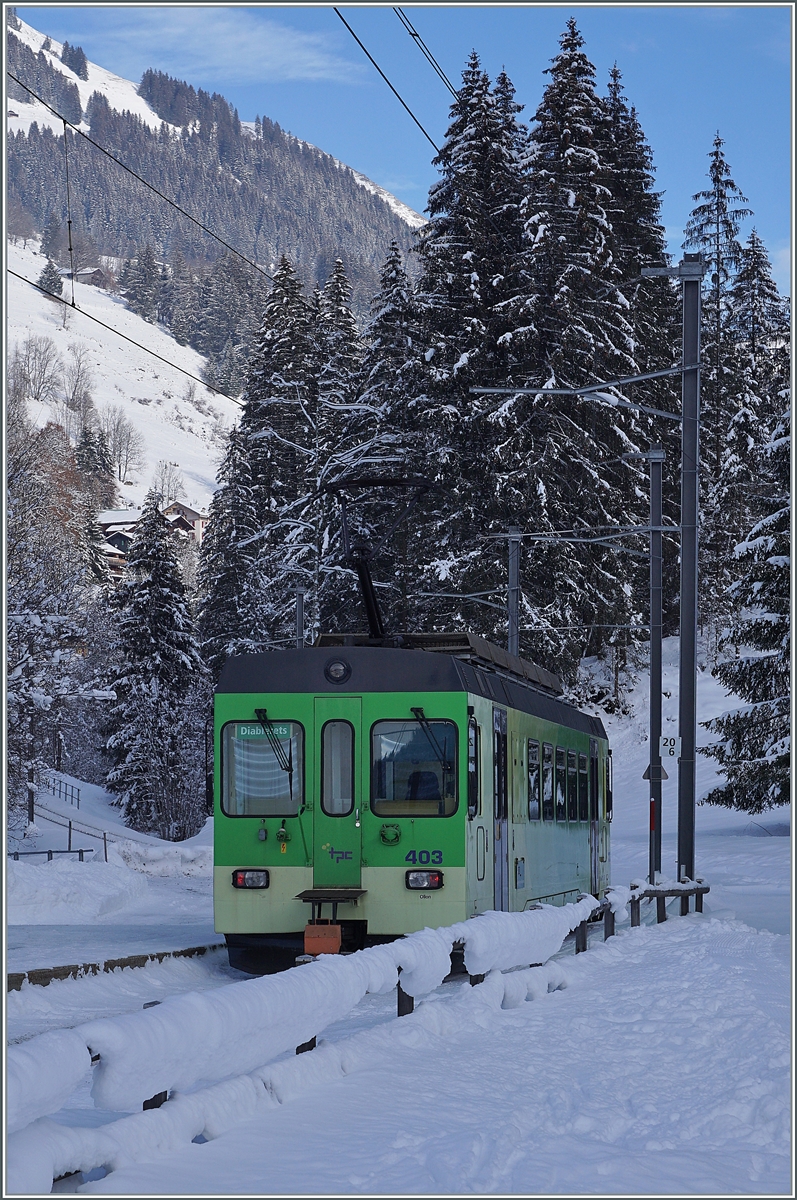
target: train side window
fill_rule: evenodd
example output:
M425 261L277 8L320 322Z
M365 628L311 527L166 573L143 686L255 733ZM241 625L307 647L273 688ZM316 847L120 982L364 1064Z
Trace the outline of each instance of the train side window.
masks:
M227 817L296 816L303 801L303 750L304 732L302 726L295 721L269 722L268 733L257 720L228 722L223 728L221 750L222 810Z
M546 743L543 747L542 792L543 821L554 821L554 795L553 772L553 746Z
M566 751L562 748L557 746L556 753L555 796L556 820L564 822L567 816L566 803Z
M599 816L598 792L599 784L598 744L596 740L590 738L590 767L589 771L590 781L589 791L590 795L589 804L591 821L597 821Z
M331 816L345 816L352 811L354 804L354 728L348 721L332 720L324 724L321 735L321 776L322 780L321 807L324 813Z
M578 797L577 788L578 784L577 761L576 751L568 750L567 755L567 774L568 778L567 789L568 813L568 820L574 822L578 820Z
M528 814L530 820L539 820L541 813L540 799L541 783L540 744L536 740L528 739Z
M480 786L481 750L481 731L475 718L470 718L468 724L468 774L467 778L468 818L472 819L481 814L481 790Z
M589 820L588 779L588 762L586 754L581 753L578 757L578 819L585 822Z
M493 708L493 764L494 786L494 814L495 820L506 820L508 804L508 752L507 715L505 709Z
M371 808L376 815L387 817L449 817L457 810L457 727L452 721L438 719L420 720L377 721L372 728Z

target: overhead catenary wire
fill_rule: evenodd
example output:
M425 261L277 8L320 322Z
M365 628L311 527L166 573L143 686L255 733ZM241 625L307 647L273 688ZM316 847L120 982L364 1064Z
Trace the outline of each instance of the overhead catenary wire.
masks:
M32 89L8 70L7 75L64 123L65 131L67 126L118 166L136 179L144 186L175 209L204 232L214 239L273 284L274 278L258 264L237 249L171 198L162 192L122 160L111 153L72 122L66 118Z
M75 275L72 239L71 200L70 194L67 129L66 119L62 118L64 125L63 133L64 137L65 176L66 182L67 217L68 245L70 260L71 292L72 297L71 306L76 308L75 299Z
M423 40L421 36L415 29L400 7L394 6L393 10L404 27L454 98L459 102L459 94Z
M382 78L432 146L437 154L440 155L440 150L429 134L390 81L357 35L345 19L337 7L333 6L333 10L358 44Z
M223 392L196 375L154 351L102 321L98 318L63 299L50 293L44 288L16 272L12 268L7 268L7 273L26 283L49 298L69 308L74 307L74 311L112 333L189 378L201 384L217 395L243 407L243 402Z

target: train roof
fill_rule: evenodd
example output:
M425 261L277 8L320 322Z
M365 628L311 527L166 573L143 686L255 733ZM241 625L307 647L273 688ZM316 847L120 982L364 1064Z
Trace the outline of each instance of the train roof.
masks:
M579 711L561 699L561 684L556 676L472 634L407 635L401 648L370 644L368 639L359 635L322 635L315 647L233 656L223 666L217 693L336 693L347 692L466 691L494 702L603 739L606 735L601 719ZM333 660L343 659L352 670L344 685L328 681L324 668Z

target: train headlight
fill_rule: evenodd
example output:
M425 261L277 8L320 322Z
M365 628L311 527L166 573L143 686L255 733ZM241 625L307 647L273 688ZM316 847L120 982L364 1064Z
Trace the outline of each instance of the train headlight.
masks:
M269 887L269 872L266 870L258 870L236 869L232 874L232 886L237 889L264 889Z
M327 663L324 669L325 676L329 682L336 684L341 684L347 681L351 674L351 665L342 659L335 659Z
M411 890L440 890L443 886L443 872L438 870L408 870L405 876L406 887Z

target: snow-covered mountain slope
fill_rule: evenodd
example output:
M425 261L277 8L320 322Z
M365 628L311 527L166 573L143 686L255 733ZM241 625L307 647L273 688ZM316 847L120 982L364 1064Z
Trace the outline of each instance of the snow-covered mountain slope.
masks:
M138 93L137 85L89 61L88 66L88 80L82 80L60 60L63 45L50 38L50 49L43 51L50 65L78 88L83 109L94 92L99 92L106 97L111 108L118 111L128 111L139 117L149 128L158 129L164 122ZM8 126L9 132L28 131L33 121L58 133L63 131L62 122L42 104L29 97L29 101L15 100L9 104ZM426 220L379 185L336 159L331 159L339 169L350 173L356 182L367 191L377 196L412 229L419 228ZM49 38L20 20L20 28L13 30L14 35L37 55ZM254 122L242 122L243 126L253 132ZM87 132L89 127L84 120L80 128ZM321 155L326 153L313 146ZM310 145L294 139L299 144Z
M98 411L106 405L120 406L144 439L146 466L130 475L131 485L119 486L125 503L141 505L159 459L177 463L185 478L188 504L205 509L215 489L215 475L223 448L224 434L240 413L240 407L197 383L191 400L191 379L80 314L87 313L197 377L205 359L190 347L178 345L167 332L130 312L122 299L90 285L75 284L75 299L79 311L73 312L11 275L8 279L7 342L10 351L30 335L50 337L64 360L72 343L88 347L93 381L91 393ZM8 245L7 266L35 284L46 262L33 241L26 246ZM45 404L30 416L40 427L55 417L55 409ZM66 281L65 297L69 298L71 284Z
M331 156L311 143L289 135L297 145L304 146L331 159L339 170L348 172L360 186L370 193L379 197L408 225L414 230L426 224L426 218L405 204L385 189L371 180L366 176ZM245 121L240 124L254 135L255 123Z
M94 92L98 92L106 97L111 108L120 111L130 111L153 129L159 128L163 122L145 100L138 94L135 84L116 75L93 63L88 61L88 80L82 80L60 60L63 44L50 39L50 49L43 51L50 65L78 88L83 110ZM8 117L8 132L27 131L34 120L42 127L48 127L58 134L63 131L63 123L38 101L30 98L30 102L19 100L9 101L8 108L18 115ZM46 36L20 20L20 27L11 32L36 55L41 51L48 40ZM84 121L80 127L87 131L89 127Z

